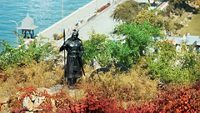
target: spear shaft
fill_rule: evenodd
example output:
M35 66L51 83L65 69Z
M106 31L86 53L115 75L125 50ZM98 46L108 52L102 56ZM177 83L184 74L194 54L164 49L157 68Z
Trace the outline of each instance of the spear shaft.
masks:
M65 28L63 31L63 35L64 45L65 47ZM65 59L66 55L65 52L65 48L64 51L64 67L65 65Z

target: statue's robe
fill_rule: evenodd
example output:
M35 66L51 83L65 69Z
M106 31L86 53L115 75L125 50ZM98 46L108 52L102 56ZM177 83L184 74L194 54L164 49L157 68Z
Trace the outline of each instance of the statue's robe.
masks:
M82 65L83 67L81 56L82 58L83 51L83 47L82 42L79 38L75 38L75 39L71 37L72 38L70 38L66 41L65 42L61 47L60 50L61 51L65 49L67 52L67 62L65 66L65 78L70 79L76 79L81 77L82 75Z

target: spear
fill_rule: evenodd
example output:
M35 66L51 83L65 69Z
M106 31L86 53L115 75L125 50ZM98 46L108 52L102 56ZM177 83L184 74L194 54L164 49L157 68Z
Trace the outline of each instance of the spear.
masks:
M65 28L63 31L63 36L64 44L63 44L65 47ZM65 65L65 55L66 57L65 52L65 48L64 51L64 67Z

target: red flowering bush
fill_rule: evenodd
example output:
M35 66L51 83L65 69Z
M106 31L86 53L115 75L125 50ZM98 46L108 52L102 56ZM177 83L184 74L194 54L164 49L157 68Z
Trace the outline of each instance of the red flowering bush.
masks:
M58 93L54 95L49 95L45 92L41 93L38 93L35 88L31 87L27 87L29 88L20 88L19 90L21 94L17 97L19 98L15 98L10 105L13 108L10 110L14 113L18 113L26 111L29 109L22 106L23 100L25 97L30 96L31 98L31 95L36 94L39 96L45 96L45 100L39 107L37 112L46 113L56 112L57 113L85 113L89 112L106 113L121 112L125 110L123 108L119 106L118 102L114 99L111 99L104 97L100 94L97 93L99 92L92 92L88 91L86 96L83 98L77 101L73 99L67 93L63 92Z
M18 97L15 101L12 101L10 105L12 108L12 112L15 113L23 112L29 110L26 108L22 107L22 102L25 97L36 93L40 96L45 96L45 100L39 107L40 110L36 112L43 113L50 113L54 112L59 113L158 113L156 112L163 113L180 113L184 112L187 113L196 113L200 112L200 82L197 82L197 83L189 87L169 87L164 90L161 90L157 97L158 98L156 98L150 102L143 103L139 105L133 105L127 106L126 110L122 104L123 102L115 98L116 97L110 98L106 97L101 91L86 90L86 96L78 100L73 99L69 94L65 92L61 92L54 95L49 95L45 92L41 93L37 93L36 89L32 87L24 88L20 88L19 91L21 91L19 96Z
M152 113L158 112L163 113L170 113L174 112L179 113L196 113L200 112L200 82L198 82L198 83L191 87L187 88L188 87L176 88L168 88L167 90L163 91L159 94L157 99L149 103L146 103L140 106L133 106L126 110L126 112L137 113L147 113L145 112Z

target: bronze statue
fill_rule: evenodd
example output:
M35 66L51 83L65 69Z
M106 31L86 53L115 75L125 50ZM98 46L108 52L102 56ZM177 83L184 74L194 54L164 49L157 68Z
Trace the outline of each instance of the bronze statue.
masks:
M79 34L77 30L73 30L72 36L68 39L65 42L64 40L64 44L61 46L60 51L66 50L67 52L67 64L63 67L65 67L65 71L64 73L65 79L67 82L69 86L69 88L73 88L78 78L79 78L84 74L83 67L82 59L83 51L83 47L82 42L78 37Z

